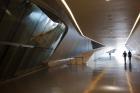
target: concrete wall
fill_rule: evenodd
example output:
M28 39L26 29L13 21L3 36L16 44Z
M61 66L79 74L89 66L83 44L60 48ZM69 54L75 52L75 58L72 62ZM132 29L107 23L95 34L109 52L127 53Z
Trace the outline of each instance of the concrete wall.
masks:
M126 45L127 48L132 51L132 53L138 56L140 56L140 19L136 26L133 32L127 42Z

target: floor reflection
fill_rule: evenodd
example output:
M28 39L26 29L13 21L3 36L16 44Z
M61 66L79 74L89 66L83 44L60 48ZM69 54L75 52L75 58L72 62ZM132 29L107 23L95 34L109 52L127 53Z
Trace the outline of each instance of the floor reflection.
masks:
M129 64L125 63L124 64L124 70L128 71L127 70L127 67L131 73L132 71L132 63L127 63ZM128 68L127 66L128 64Z
M88 65L72 64L73 65L66 64L57 68L47 69L31 75L24 78L13 81L2 86L0 86L0 89L1 93L134 93L140 93L139 85L140 85L139 79L140 77L140 71L139 66L140 68L140 64L139 60L135 60L134 59L132 63L126 62L128 63L124 63L123 58L121 59L119 63L117 58L113 56L112 56L111 60L107 57L106 57L101 58L98 60L93 61L92 59ZM132 64L133 66L133 73L132 70Z
M132 72L132 65L133 64L129 63L129 71Z
M125 61L124 65L124 69L127 70L127 65Z

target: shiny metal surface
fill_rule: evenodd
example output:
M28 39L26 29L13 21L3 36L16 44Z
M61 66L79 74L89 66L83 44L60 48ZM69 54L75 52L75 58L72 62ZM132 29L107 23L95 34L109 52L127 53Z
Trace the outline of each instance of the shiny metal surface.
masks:
M8 79L16 76L20 74L28 72L39 67L42 67L42 64L47 63L49 59L50 60L54 60L63 59L76 56L84 52L90 51L94 48L100 47L101 45L95 42L94 41L91 45L91 40L88 39L81 36L77 31L73 25L71 21L64 11L62 7L57 1L53 0L30 0L18 0L1 0L0 3L0 14L0 27L0 79ZM38 1L39 2L34 2L34 1Z
M87 66L83 65L66 65L48 70L44 70L21 79L16 80L6 84L0 86L0 91L3 93L139 93L140 89L139 90L140 81L139 83L140 74L139 76L140 71L139 67L140 65L139 60L133 58L131 64L127 63L128 64L124 65L123 59L118 59L114 57L110 60L108 56L104 57L102 57L99 59L95 61L91 60L91 61L87 63L89 64L90 62L90 66L88 65Z
M42 66L42 62L46 61L52 55L64 36L66 26L63 22L59 23L57 23L50 19L47 15L47 14L42 11L37 5L26 0L12 0L14 1L8 0L1 0L0 3L0 13L2 8L6 11L2 15L0 14L0 64L0 80L8 79L17 76L17 73L18 73L22 74L30 71L34 69Z
M65 9L64 8L63 3L62 5L61 1L57 0L33 0L33 2L43 8L49 11L50 11L55 14L62 20L64 21L64 22L67 26L68 27L67 32L64 38L60 44L57 48L55 52L51 58L51 60L59 60L67 58L74 57L80 54L81 53L87 52L93 50L93 48L96 48L101 46L103 46L95 42L94 41L94 45L91 44L91 40L88 39L83 37L79 34L77 30L73 24Z

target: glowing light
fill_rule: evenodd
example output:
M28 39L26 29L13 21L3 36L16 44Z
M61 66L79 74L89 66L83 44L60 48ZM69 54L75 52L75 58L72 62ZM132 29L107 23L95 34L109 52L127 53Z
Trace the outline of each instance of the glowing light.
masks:
M108 2L112 0L104 0Z
M140 18L140 12L132 28L127 40L126 39L126 44L127 42L134 30Z
M61 0L62 2L63 3L70 14L72 18L78 29L79 30L81 35L83 35L83 34L75 18L71 10L67 4L65 0Z
M136 51L134 50L130 51L133 53L131 54L136 54Z
M61 1L64 5L69 13L71 17L79 31L82 36L90 40L98 43L102 45L104 44L101 44L101 43L87 37L82 33L82 31L79 26L70 8L66 2L65 0L61 0Z
M126 74L127 82L129 89L130 93L134 93L133 88L131 82L131 80L127 72Z
M114 86L104 86L100 88L104 90L115 91L123 91L124 89L120 87Z
M41 15L41 13L39 12L33 12L28 16L33 20L38 20Z
M117 62L122 63L124 63L123 57L123 53L124 51L128 51L124 44L121 45L116 48L116 52L114 54L115 58L116 56Z
M12 14L7 8L5 11L8 15L12 16Z
M101 80L105 73L105 70L103 70L96 78L96 79L92 81L88 88L83 92L86 93L91 93L91 91L93 91L96 87L99 81Z

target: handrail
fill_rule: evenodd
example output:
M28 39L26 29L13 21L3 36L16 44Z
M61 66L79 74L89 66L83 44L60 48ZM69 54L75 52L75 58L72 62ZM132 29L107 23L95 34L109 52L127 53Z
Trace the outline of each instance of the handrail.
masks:
M4 41L0 41L0 45L6 45L18 47L25 47L30 48L34 48L36 46L23 44L22 43L20 44L21 43L8 42Z
M0 41L0 45L7 45L17 47L32 48L41 48L50 50L54 50L51 48L49 48L37 46L24 44L20 43L8 42L4 41Z

